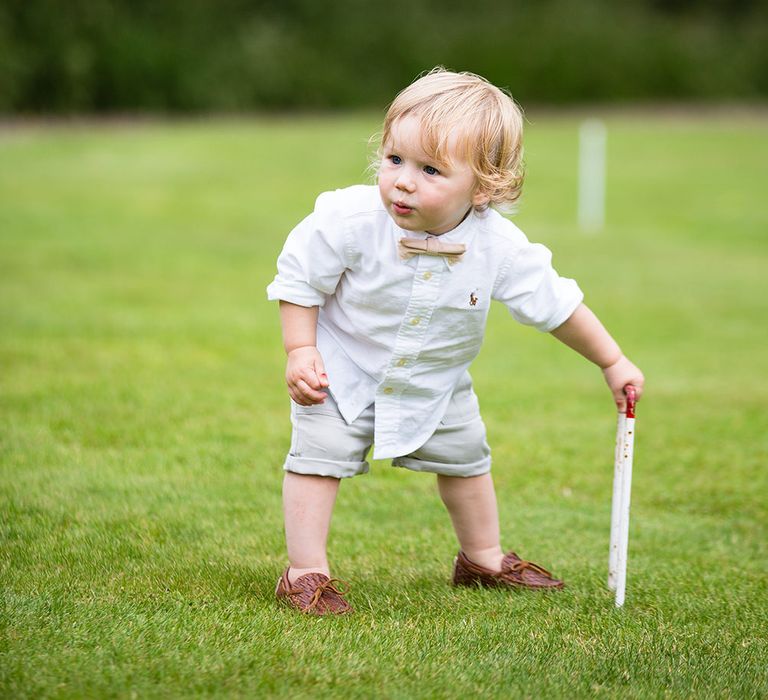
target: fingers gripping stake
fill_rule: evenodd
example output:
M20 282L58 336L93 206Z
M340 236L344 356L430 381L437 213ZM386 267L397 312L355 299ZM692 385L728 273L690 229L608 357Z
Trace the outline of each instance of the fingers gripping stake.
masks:
M615 457L609 559L608 588L616 592L615 607L620 607L624 604L626 585L626 576L630 503L635 423L636 392L634 386L628 384L624 389L626 396L626 413L619 413L618 418Z

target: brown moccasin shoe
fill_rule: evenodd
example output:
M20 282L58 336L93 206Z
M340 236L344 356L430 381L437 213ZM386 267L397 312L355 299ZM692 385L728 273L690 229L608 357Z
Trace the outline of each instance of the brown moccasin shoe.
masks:
M306 614L318 615L351 613L353 609L343 597L349 590L349 584L336 578L330 579L322 573L310 573L299 577L292 585L289 581L287 568L278 579L275 594L278 600ZM338 588L335 583L341 584L342 589Z
M495 587L504 586L516 588L539 590L558 590L564 588L564 582L553 577L551 573L538 565L521 559L513 552L507 553L503 559L501 571L495 572L480 566L469 560L463 552L459 551L455 559L452 582L454 586L463 586L480 585L488 587Z

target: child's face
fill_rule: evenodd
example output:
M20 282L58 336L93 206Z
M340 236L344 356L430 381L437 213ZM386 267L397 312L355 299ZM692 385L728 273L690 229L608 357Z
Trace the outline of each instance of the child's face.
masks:
M435 236L450 231L462 221L473 206L487 203L488 198L475 193L475 176L467 162L457 157L449 141L450 165L438 165L423 150L421 143L420 123L416 117L406 116L396 121L391 127L391 137L383 146L383 157L378 176L378 183L382 200L388 212L398 226L409 231L425 231Z

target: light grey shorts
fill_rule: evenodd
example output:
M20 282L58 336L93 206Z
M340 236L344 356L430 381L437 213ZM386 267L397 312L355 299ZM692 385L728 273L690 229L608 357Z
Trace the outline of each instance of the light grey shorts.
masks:
M329 391L323 404L304 406L291 402L292 437L290 451L284 464L284 469L294 473L345 478L368 472L369 468L366 457L373 443L374 425L374 405L369 406L352 424L345 423ZM487 473L491 467L490 449L487 443L485 427L480 415L478 401L467 373L453 393L444 417L435 431L425 444L411 454L393 459L392 466L452 476L470 477Z

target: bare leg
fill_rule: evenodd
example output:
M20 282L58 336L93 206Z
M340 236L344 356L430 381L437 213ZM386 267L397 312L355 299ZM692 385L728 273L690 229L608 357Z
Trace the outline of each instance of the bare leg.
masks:
M290 568L288 576L291 583L305 573L318 572L330 576L326 550L327 540L332 513L340 482L338 478L298 474L286 471L283 486L283 501L286 539Z
M437 475L439 493L450 515L462 551L472 562L494 571L499 571L504 554L501 547L497 503L491 474L487 473L476 477L454 477Z

